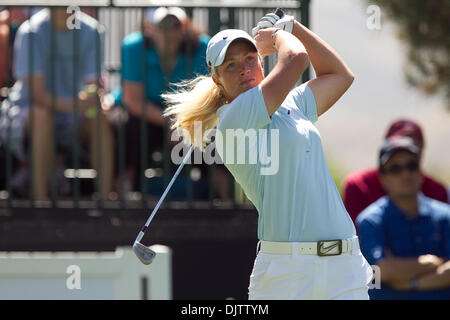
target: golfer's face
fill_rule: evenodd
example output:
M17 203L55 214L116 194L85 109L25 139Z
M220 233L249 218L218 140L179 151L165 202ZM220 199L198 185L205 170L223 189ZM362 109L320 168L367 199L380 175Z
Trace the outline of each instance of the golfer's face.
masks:
M236 41L231 44L228 49L223 63L220 66L216 67L217 74L215 78L217 83L222 87L228 101L230 102L240 94L258 85L264 79L262 64L258 54L254 47L249 43L245 41Z

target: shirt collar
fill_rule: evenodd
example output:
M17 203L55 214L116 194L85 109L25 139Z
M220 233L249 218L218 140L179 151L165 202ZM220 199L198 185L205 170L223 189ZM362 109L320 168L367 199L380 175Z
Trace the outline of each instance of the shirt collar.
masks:
M224 105L220 107L219 107L216 112L216 114L219 118L220 116L220 115L223 111L223 109L225 105Z
M418 200L418 217L423 216L429 216L431 211L425 196L424 196L422 192L419 192L417 196ZM403 217L406 217L405 213L400 210L390 197L388 197L391 206L395 208L394 212L399 215Z

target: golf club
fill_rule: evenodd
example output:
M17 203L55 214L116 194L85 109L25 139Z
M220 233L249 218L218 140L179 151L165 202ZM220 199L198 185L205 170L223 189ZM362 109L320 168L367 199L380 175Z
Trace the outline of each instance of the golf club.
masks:
M188 151L182 162L175 173L173 177L169 183L161 197L144 226L143 226L136 239L133 245L133 251L143 264L148 265L152 262L156 255L156 253L148 247L144 245L140 242L144 235L146 230L156 213L167 194L174 182L184 166L187 160L190 156L193 150L193 146L191 146Z

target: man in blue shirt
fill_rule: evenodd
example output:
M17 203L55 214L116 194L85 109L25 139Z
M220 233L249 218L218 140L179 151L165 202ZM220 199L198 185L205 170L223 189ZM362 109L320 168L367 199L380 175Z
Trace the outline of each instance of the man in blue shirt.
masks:
M65 8L46 8L37 12L22 24L17 31L14 44L14 77L16 81L6 101L2 103L0 115L0 140L5 143L15 156L24 163L28 160L28 153L31 153L33 169L32 174L34 200L49 200L49 178L54 172L58 159L53 159L54 146L63 147L63 151L72 150L76 139L88 145L91 167L97 170L100 192L103 199L107 199L112 189L114 161L113 154L113 133L104 111L100 108L101 94L96 85L101 82L101 75L103 67L103 44L104 34L98 21L80 11L76 16L77 23L72 28L68 22L69 16Z
M368 262L380 268L381 282L381 288L368 291L372 299L450 299L450 206L446 204L424 196L420 191L422 176L420 172L419 149L414 144L412 139L407 137L395 137L387 140L380 150L379 159L379 171L380 179L387 194L361 212L356 221L358 226L361 249Z

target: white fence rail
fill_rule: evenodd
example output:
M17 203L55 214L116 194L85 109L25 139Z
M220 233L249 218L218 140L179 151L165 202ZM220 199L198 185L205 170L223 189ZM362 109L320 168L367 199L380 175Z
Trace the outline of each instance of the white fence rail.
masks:
M158 253L153 263L148 266L143 265L135 255L130 247L118 247L115 252L85 252L81 253L71 252L0 252L0 300L14 299L29 300L39 299L46 300L103 300L144 299L167 300L172 299L172 280L171 251L169 247L160 245L155 245L150 248Z

